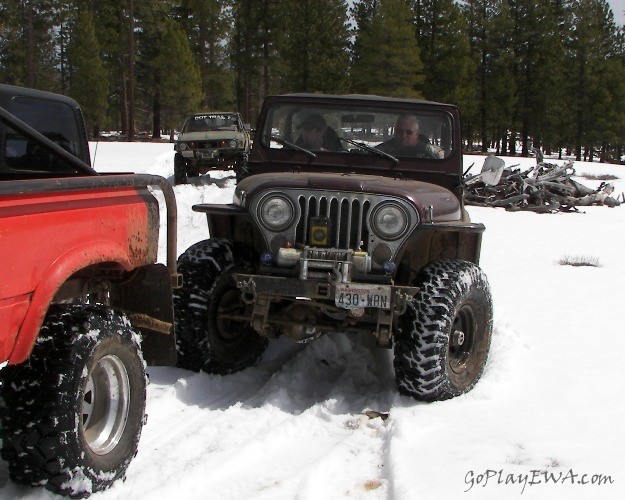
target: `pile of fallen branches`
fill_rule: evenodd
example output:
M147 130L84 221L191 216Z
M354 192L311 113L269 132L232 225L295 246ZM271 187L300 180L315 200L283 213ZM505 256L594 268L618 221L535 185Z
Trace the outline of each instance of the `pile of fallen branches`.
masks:
M623 200L619 202L619 197L613 197L614 188L612 184L604 182L596 189L589 188L572 179L575 174L572 160L562 165L550 164L541 161L536 165L525 171L511 167L505 168L497 185L488 185L481 181L471 182L471 175L465 178L466 185L465 198L466 204L470 205L494 207L503 207L510 211L531 211L541 213L549 213L573 211L578 211L577 207L583 206L600 205L615 207L625 201L625 194L621 194Z

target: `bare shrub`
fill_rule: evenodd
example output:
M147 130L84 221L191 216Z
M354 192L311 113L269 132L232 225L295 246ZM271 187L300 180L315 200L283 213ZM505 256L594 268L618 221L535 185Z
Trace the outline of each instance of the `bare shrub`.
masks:
M566 265L576 267L603 267L599 262L598 258L591 256L565 256L559 260L557 264L564 266Z
M617 180L619 179L619 177L611 174L596 174L582 173L577 175L580 177L590 180L598 180L602 181Z

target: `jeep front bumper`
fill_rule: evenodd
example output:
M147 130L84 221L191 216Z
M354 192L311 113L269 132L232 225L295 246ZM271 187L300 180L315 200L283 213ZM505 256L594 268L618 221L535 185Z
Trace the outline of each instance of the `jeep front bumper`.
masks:
M205 173L213 169L221 170L231 168L244 152L242 149L206 149L202 150L184 150L180 153L186 161L189 168L196 173Z
M256 275L236 273L233 278L242 295L242 300L252 308L250 323L260 335L273 336L273 330L286 330L288 335L301 342L305 342L324 333L343 331L361 332L368 331L375 335L381 345L389 348L394 319L405 312L407 306L419 289L415 287L365 283L352 283L330 282L326 280L304 280L297 278ZM293 315L271 315L270 310L271 303L284 300L298 304L310 311L324 311L326 315L314 314L297 317ZM287 332L295 332L292 336ZM333 313L336 319L332 320Z

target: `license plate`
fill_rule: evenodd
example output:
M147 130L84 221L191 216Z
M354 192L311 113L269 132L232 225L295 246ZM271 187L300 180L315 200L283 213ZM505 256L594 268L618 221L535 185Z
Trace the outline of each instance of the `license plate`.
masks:
M214 158L217 154L217 151L210 151L208 152L203 152L202 154L202 158L205 159L210 159Z
M336 286L335 301L335 305L342 308L351 309L370 307L385 309L390 309L391 289L389 286L378 285L348 284L340 284Z

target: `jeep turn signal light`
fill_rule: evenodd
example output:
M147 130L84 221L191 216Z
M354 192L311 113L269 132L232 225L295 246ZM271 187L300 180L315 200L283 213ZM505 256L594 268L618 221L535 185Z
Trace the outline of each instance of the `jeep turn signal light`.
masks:
M261 263L264 265L268 265L272 263L274 258L274 255L270 252L263 252L260 257Z

